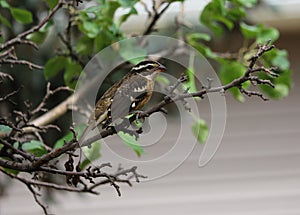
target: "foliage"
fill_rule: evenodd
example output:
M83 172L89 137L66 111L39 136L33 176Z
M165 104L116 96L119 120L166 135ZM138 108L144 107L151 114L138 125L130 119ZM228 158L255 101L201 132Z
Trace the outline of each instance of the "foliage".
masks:
M256 0L249 1L233 0L228 1L222 0L213 0L206 5L200 16L201 23L208 27L215 36L220 36L237 28L245 39L245 44L250 44L246 47L241 47L236 56L232 56L228 59L213 52L204 42L212 40L210 35L205 33L196 33L194 32L188 33L186 38L188 43L194 47L205 56L218 62L220 66L219 69L221 81L226 84L232 81L245 73L246 67L249 63L249 58L253 53L253 47L257 46L257 44L262 44L270 40L274 43L279 37L279 33L277 29L271 27L267 27L262 24L254 25L245 23L246 14L246 10L252 7L256 4ZM261 64L266 67L273 66L277 67L276 72L281 77L275 79L263 73L261 77L271 80L275 84L275 88L268 86L260 86L261 90L271 98L274 99L280 99L287 96L291 86L291 73L289 66L288 56L286 50L280 50L276 48L264 55ZM231 92L236 99L240 101L245 101L244 97L238 89L232 89ZM244 84L243 88L247 89L250 84Z
M190 31L186 32L185 37L186 41L206 57L219 63L219 70L220 78L223 84L227 84L245 74L248 63L248 58L253 52L253 47L260 43L264 43L268 40L276 41L279 36L279 31L273 28L264 26L263 24L253 25L246 23L245 19L247 10L256 4L256 0L247 1L239 0L212 0L204 8L198 20L211 31L211 33ZM107 46L113 43L129 36L125 34L121 28L123 23L130 17L134 17L138 12L135 6L140 1L116 0L97 0L96 3L83 9L79 10L73 4L68 4L67 7L70 19L64 35L61 35L62 44L59 48L61 53L53 55L46 63L43 71L45 79L50 80L63 73L64 81L66 85L72 88L76 87L76 81L82 70L86 60ZM285 50L273 49L261 58L261 64L267 67L278 66L275 72L281 76L276 78L261 72L260 77L264 79L269 79L275 84L275 88L264 85L260 85L260 89L271 98L278 99L287 96L291 85L291 72L289 68L288 54ZM214 36L221 36L233 30L238 29L249 46L240 48L234 58L229 58L221 56L210 48L209 44ZM146 50L140 48L134 44L126 43L125 46L117 47L116 50L122 58L132 63L136 63L144 58L147 54ZM5 0L0 0L1 7L8 10L13 19L23 24L29 24L33 22L32 13L24 8L17 8L12 6ZM36 44L43 44L51 30L55 30L55 22L50 18L42 27L25 37ZM184 88L189 88L189 92L193 93L197 91L194 75L193 63L192 62L186 72L188 77L188 81L184 83ZM142 149L136 144L136 140L123 133L119 135L127 145L137 152L138 156L142 153ZM193 126L193 131L198 139L204 142L207 135L203 134L200 138L196 131L196 125L202 130L207 127L202 119L196 119L197 123ZM245 98L242 92L237 88L233 88L229 90L237 100L243 102ZM0 14L0 21L9 28L13 27L11 21ZM59 3L59 1L46 1L51 12ZM115 12L121 8L127 12L117 17ZM248 89L250 85L249 81L242 84L242 88ZM63 142L61 138L54 146L62 146ZM141 58L137 59L131 59L137 52ZM76 37L70 35L75 31L79 32ZM166 3L171 4L178 1L169 1Z
M140 0L97 0L92 4L86 4L82 7L78 7L79 1L55 0L45 0L38 14L48 14L45 19L39 20L37 11L33 12L27 4L16 6L5 0L0 0L0 22L5 32L0 34L0 64L17 65L26 66L30 69L43 69L43 76L45 80L55 82L59 77L63 77L64 85L74 89L80 74L87 63L95 54L114 43L132 36L127 34L122 27L129 18L136 19L139 12L136 8L137 4L141 4ZM280 99L288 96L291 85L291 73L287 51L274 48L267 49L270 39L274 44L280 35L277 29L260 24L252 24L247 22L246 12L256 4L257 0L212 0L204 8L199 17L199 23L206 27L206 31L197 31L193 28L184 29L184 23L178 22L178 39L183 40L196 49L208 59L215 62L218 66L219 77L224 85L230 84L235 80L240 79L237 85L233 85L228 88L234 98L241 102L246 101L246 96L257 95L264 99L263 93L272 99ZM56 150L65 150L69 157L68 169L74 171L72 152L68 151L68 144L73 147L77 147L76 138L81 135L83 127L76 127L67 134L48 146L40 140L32 139L15 139L8 143L0 141L0 153L10 145L9 152L26 152L27 160L36 155L36 159L48 157L49 151L54 150L59 158L60 154ZM39 128L39 132L48 131L44 124L31 126L31 122L45 111L45 103L54 92L49 89L40 106L31 111L31 106L25 102L28 109L23 115L17 111L12 114L15 118L16 125L3 118L0 122L0 134L18 132L24 129L25 125ZM185 71L187 78L182 85L187 94L162 101L163 105L170 103L172 99L184 100L189 94L194 94L198 100L211 89L198 88L195 78L194 56L190 55L189 67ZM216 50L212 50L211 45L214 39L231 33L236 30L244 39L243 46L236 50L225 53L220 53ZM148 56L147 50L132 42L113 47L114 51L121 58L133 64L137 63ZM154 26L171 4L182 4L185 0L169 0L167 1L156 1L156 5L148 9L148 22L144 32L156 32ZM91 174L91 176L84 178L92 182L96 173L90 170L90 162L100 157L100 142L97 141L82 149L88 157L77 168L78 176L81 170L86 169L85 176ZM49 50L43 68L27 56L27 58L19 54L20 44L30 46L37 49L46 46ZM203 144L206 140L209 132L206 122L200 118L195 118L195 122L191 129L197 140ZM135 135L120 131L118 135L126 145L135 151L138 156L142 156L144 152ZM61 11L67 23L60 23L54 18L57 11ZM266 44L261 55L254 59L259 44ZM161 75L157 80L163 85L169 85L170 81ZM17 91L2 97L0 101L11 102L10 97L17 93ZM6 167L6 172L17 177L18 172ZM68 182L76 186L78 177L68 178ZM250 87L258 84L259 92L249 91ZM115 186L118 192L118 188L108 175L108 182ZM13 161L14 157L5 156L5 160ZM257 74L257 79L249 79L252 74ZM54 35L59 37L58 41L51 41ZM22 26L22 33L18 32L17 26ZM114 180L119 181L118 175L114 175ZM117 15L117 11L124 11L121 15ZM135 168L130 171L136 176ZM106 136L114 134L109 132ZM160 30L155 34L161 34ZM140 58L134 58L137 54Z

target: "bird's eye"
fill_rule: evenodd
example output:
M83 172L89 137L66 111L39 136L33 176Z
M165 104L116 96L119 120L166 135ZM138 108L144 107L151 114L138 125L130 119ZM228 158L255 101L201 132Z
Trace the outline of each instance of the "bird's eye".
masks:
M147 70L150 70L154 68L154 66L152 65L148 65L147 68Z

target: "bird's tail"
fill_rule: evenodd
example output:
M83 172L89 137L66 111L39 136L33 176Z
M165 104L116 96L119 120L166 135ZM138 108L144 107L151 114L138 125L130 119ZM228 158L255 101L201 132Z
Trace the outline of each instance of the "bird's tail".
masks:
M79 142L79 146L83 146L82 145L85 139L90 132L91 131L93 130L93 126L89 125L88 125L83 132L80 138L79 139L78 144Z

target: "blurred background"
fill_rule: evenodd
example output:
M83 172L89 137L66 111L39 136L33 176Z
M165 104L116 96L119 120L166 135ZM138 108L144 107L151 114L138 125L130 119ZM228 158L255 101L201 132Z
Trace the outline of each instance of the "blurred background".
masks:
M191 154L182 165L168 175L153 181L134 184L133 188L122 186L122 197L118 197L112 187L101 187L99 196L56 193L49 205L55 214L122 214L185 214L236 215L246 214L265 215L285 215L300 214L300 125L300 88L299 84L300 76L298 72L300 65L299 56L300 38L300 0L261 0L257 7L247 12L248 20L253 23L262 23L279 29L280 39L275 43L276 47L288 50L294 82L290 95L286 98L278 101L274 100L265 102L255 97L246 99L245 103L238 102L228 94L226 98L228 112L226 129L220 148L208 165L199 168L198 161L203 145L197 145ZM14 182L0 200L0 214L8 215L29 214L41 214L41 209L34 203L31 195L24 185ZM242 45L241 37L231 33L215 40L212 49L221 51L235 50ZM197 22L200 11L208 1L187 0L185 8L185 19L190 22ZM28 96L32 91L41 91L45 88L41 76L31 72L26 80L22 80L25 92L24 97ZM157 27L171 32L173 28L174 16L180 9L174 4L161 19ZM147 14L139 11L140 19L128 20L123 27L130 32L141 30ZM205 100L198 105L201 112L201 116L209 122L210 116L209 101ZM174 160L170 160L153 168L157 171L173 165ZM171 131L169 138L165 138L164 142L160 142L162 148L173 140ZM44 55L48 56L47 47L44 47ZM112 146L117 150L120 146L116 144ZM39 60L43 61L43 56L37 56ZM168 124L169 128L172 132L172 123ZM63 96L54 102L59 102ZM36 102L40 99L37 95ZM142 168L139 173L144 173Z

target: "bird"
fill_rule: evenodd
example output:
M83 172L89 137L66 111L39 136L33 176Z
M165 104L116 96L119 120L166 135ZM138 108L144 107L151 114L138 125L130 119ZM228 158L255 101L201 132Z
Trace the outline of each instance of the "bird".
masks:
M166 67L160 63L156 61L150 60L144 60L132 67L130 71L119 81L112 85L102 96L96 103L95 107L88 121L88 124L81 136L79 141L80 145L84 140L88 133L94 129L99 126L103 129L107 128L109 125L119 119L121 119L130 114L140 110L142 108L148 103L152 95L155 83L155 79L160 72L166 71Z

